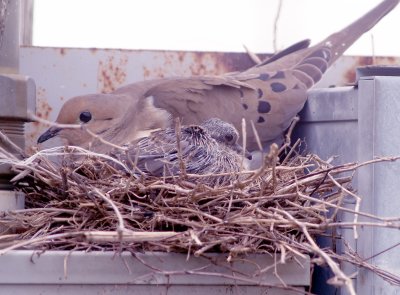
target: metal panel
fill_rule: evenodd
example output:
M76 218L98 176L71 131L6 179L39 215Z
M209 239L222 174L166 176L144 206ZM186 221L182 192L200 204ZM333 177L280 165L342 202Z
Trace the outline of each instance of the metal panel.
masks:
M370 160L378 156L398 156L400 152L399 126L400 122L400 77L362 77L358 84L358 88L348 88L324 89L311 91L308 102L301 114L302 119L295 136L305 139L308 150L317 154L324 159L336 155L335 164L357 161L361 162ZM361 211L371 213L381 217L398 217L400 205L398 178L400 174L400 162L370 165L359 169L353 184L362 198ZM340 232L361 257L372 264L398 275L400 274L400 247L390 248L400 243L400 236L397 229L361 227L358 230L359 238L355 241L352 230L340 230ZM356 279L357 294L398 294L398 286L393 286L386 282L370 271L361 268ZM322 285L315 291L319 294L334 294L334 290L328 291L323 289L328 287ZM347 265L341 265L347 274L355 273L355 269ZM340 219L352 221L352 216L344 213ZM330 241L325 239L320 241L322 245L329 245ZM344 250L341 245L337 245L339 253ZM359 217L360 222L367 219ZM346 294L346 290L341 290L342 294ZM381 254L386 248L390 250ZM326 272L321 274L326 277Z
M19 51L20 47L19 40L20 8L20 0L11 1L7 0L2 0L0 3L0 130L4 133L16 144L23 149L25 148L24 122L29 120L27 111L35 112L36 92L35 85L32 79L17 74L19 67ZM12 174L8 165L0 165L0 189L13 189L9 181Z
M211 286L183 285L179 286L171 285L149 285L112 285L98 284L89 286L80 284L74 285L64 285L60 284L54 285L34 285L36 284L18 285L20 286L10 285L1 285L0 295L37 295L69 295L73 294L80 295L97 295L101 294L132 295L162 295L166 294L171 295L205 295L235 295L239 294L254 295L286 295L290 292L291 294L304 294L304 288L296 288L298 292L291 292L290 291L274 288L232 285L220 286Z
M364 100L360 102L359 149L359 157L360 161L380 156L400 155L400 139L399 135L400 111L400 77L364 77L359 82L360 92L359 96ZM382 163L363 168L358 175L358 190L363 199L361 210L383 217L399 217L400 202L398 180L400 173L400 162ZM377 228L369 228L365 227L360 229L360 238L357 244L357 250L367 261L393 273L400 274L400 247L389 248L400 244L400 236L397 229ZM360 271L357 289L360 294L398 294L400 288L391 285L370 272L364 270Z
M356 161L357 157L358 113L358 92L356 88L352 87L337 87L339 88L317 89L310 91L308 101L300 114L301 120L296 129L294 136L295 139L300 138L304 140L304 149L317 155L323 160L327 160L334 156L332 163L337 165L350 162ZM332 272L326 267L316 267L314 272L313 283L313 292L326 295L331 294L336 294L340 291L333 286L327 284L326 281L333 276ZM318 244L322 247L333 247L341 254L344 250L339 239L336 243L329 237L319 237ZM329 236L342 236L354 248L356 248L352 230L348 229L341 229L334 232L329 232ZM355 267L342 263L341 267L347 275L356 272ZM353 216L350 214L343 214L337 218L343 221L353 221ZM343 207L354 207L353 200L345 200ZM356 187L356 181L352 184Z
M10 1L0 1L0 73L18 73L19 57L19 7L20 1L18 0Z
M354 143L357 133L358 108L357 101L357 91L352 87L337 87L339 88L317 89L310 91L308 102L300 114L301 121L296 130L297 137L304 139L309 151L316 153L321 158L326 160L333 156L337 156L334 163L342 163L356 160L357 155Z
M140 294L159 294L168 290L168 294L185 294L192 287L194 294L221 294L237 294L236 286L247 294L264 294L268 288L268 294L286 294L285 291L257 286L258 282L266 284L281 284L280 280L273 274L275 270L273 266L276 261L271 255L250 255L231 263L226 262L226 255L210 255L215 262L199 257L192 257L188 258L186 254L171 253L136 253L137 258L130 253L125 252L118 254L112 252L48 251L41 253L30 251L11 251L0 257L0 294L5 294L3 290L7 290L8 294L20 294L29 290L29 294L42 294L49 292L55 294L64 294L72 291L76 294L91 294L97 291L118 292L122 290L136 291ZM289 260L284 264L278 264L276 270L283 282L292 286L305 286L309 284L310 278L309 272L310 260L298 257L298 261ZM230 277L199 275L195 272L223 274ZM252 279L254 282L246 282L232 277ZM270 266L269 270L260 275L259 270ZM229 267L234 267L238 272L233 273Z

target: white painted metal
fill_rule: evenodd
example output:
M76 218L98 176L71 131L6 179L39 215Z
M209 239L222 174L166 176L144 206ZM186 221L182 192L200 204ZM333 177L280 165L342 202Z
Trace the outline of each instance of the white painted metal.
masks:
M337 164L349 162L366 161L382 156L400 156L400 139L399 135L400 117L400 77L379 77L362 77L358 84L358 88L351 87L331 89L323 89L311 91L307 105L301 114L302 120L297 131L296 137L305 138L307 149L326 159L332 156L339 156L333 161ZM353 184L362 198L361 211L384 217L399 218L400 198L399 179L400 171L400 161L390 163L383 163L367 166L360 169ZM358 228L359 239L354 240L354 233L352 229L342 229L339 233L348 241L350 246L366 261L383 269L400 275L400 247L389 248L400 244L400 236L398 229L376 228L364 226ZM390 285L368 269L360 269L355 282L358 294L399 294L399 287ZM341 265L348 275L356 272L356 268L346 265ZM353 214L343 214L341 218L346 221L353 221ZM359 221L376 221L359 216ZM344 246L338 243L338 251L345 251ZM329 240L324 239L322 243L331 244ZM332 290L322 294L335 294ZM393 223L400 227L399 221ZM354 207L347 201L348 206ZM322 285L320 289L328 287ZM342 294L346 294L344 289Z
M287 294L287 291L276 288L261 287L257 284L281 284L279 278L274 274L276 261L274 257L267 255L250 255L242 258L234 258L232 263L226 262L226 255L209 254L215 261L214 263L202 257L193 257L188 258L186 254L153 252L133 254L126 252L120 254L112 252L48 251L43 253L26 250L24 251L12 251L0 256L0 294L99 294L161 294L225 294L278 294ZM300 289L309 284L310 280L310 260L299 257L289 260L284 264L279 264L279 256L276 270L280 277L287 285L296 286ZM213 273L217 275L200 275L195 273ZM252 283L243 281L240 278L254 281ZM260 270L268 268L268 270L260 274ZM238 272L232 272L231 268L235 268Z

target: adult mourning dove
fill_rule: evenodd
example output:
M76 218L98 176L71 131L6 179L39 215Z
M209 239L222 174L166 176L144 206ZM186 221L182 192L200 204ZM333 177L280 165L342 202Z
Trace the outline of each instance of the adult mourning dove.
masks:
M399 0L385 0L359 19L342 30L331 35L316 45L309 47L309 40L302 41L276 54L266 61L243 72L231 73L219 76L201 76L168 78L137 82L120 88L108 94L99 94L76 97L66 102L60 111L57 122L64 124L86 124L87 128L107 140L120 145L131 141L143 135L150 130L170 126L170 117L178 117L182 119L183 124L197 124L209 118L216 117L233 124L239 131L243 117L247 122L253 121L262 143L267 148L271 142L278 142L294 117L302 108L306 102L308 89L318 82L326 71L362 34L370 29L398 4ZM53 127L37 139L40 143L54 136L65 138L70 145L88 146L90 142L93 148L108 149L83 130ZM252 128L248 127L246 132L247 147L250 151L258 149L257 140Z
M128 146L128 152L112 151L111 155L117 158L127 165L131 169L136 166L142 172L147 175L156 176L175 176L181 174L182 170L189 174L206 175L200 178L195 178L196 182L205 183L209 185L219 185L226 184L233 180L238 179L240 170L248 168L247 167L243 157L248 155L237 142L239 135L234 126L217 118L211 118L199 125L190 125L180 127L180 131L176 132L175 128L168 128L155 131L150 134L150 136L140 139L135 143Z

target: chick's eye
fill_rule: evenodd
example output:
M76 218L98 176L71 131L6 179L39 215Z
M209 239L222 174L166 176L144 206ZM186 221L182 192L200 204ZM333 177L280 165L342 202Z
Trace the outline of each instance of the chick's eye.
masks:
M232 134L227 134L226 136L225 134L225 139L228 143L232 142L234 138Z
M81 112L79 118L81 122L85 123L89 122L92 118L92 116L90 112L88 111L83 111L85 112Z

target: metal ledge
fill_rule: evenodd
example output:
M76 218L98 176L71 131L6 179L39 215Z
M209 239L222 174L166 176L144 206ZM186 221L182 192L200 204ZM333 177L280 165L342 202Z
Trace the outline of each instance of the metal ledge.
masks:
M221 290L225 290L224 294L229 294L227 287L232 286L249 287L252 291L247 294L259 294L262 288L266 289L265 285L281 285L283 280L287 285L303 288L310 284L310 259L297 258L288 260L285 264L278 264L276 269L282 281L274 275L276 259L269 255L248 255L241 259L235 257L231 263L226 262L227 256L222 254L209 254L212 260L201 257L192 256L187 260L187 254L154 252L136 253L137 258L129 252L124 252L117 254L113 252L51 251L42 252L26 250L17 250L8 252L0 257L0 289L9 292L24 291L33 294L48 292L59 294L61 290L74 290L74 294L87 294L91 290L98 290L99 286L109 292L124 289L132 291L136 291L140 294L148 294L152 287L160 291L174 287L176 291L170 294L185 294L184 290L201 294L220 294ZM221 274L223 275L199 275L192 272ZM286 294L284 290L275 289L274 294ZM260 275L259 269L269 269ZM264 283L264 288L258 285ZM233 273L232 268L238 271Z

